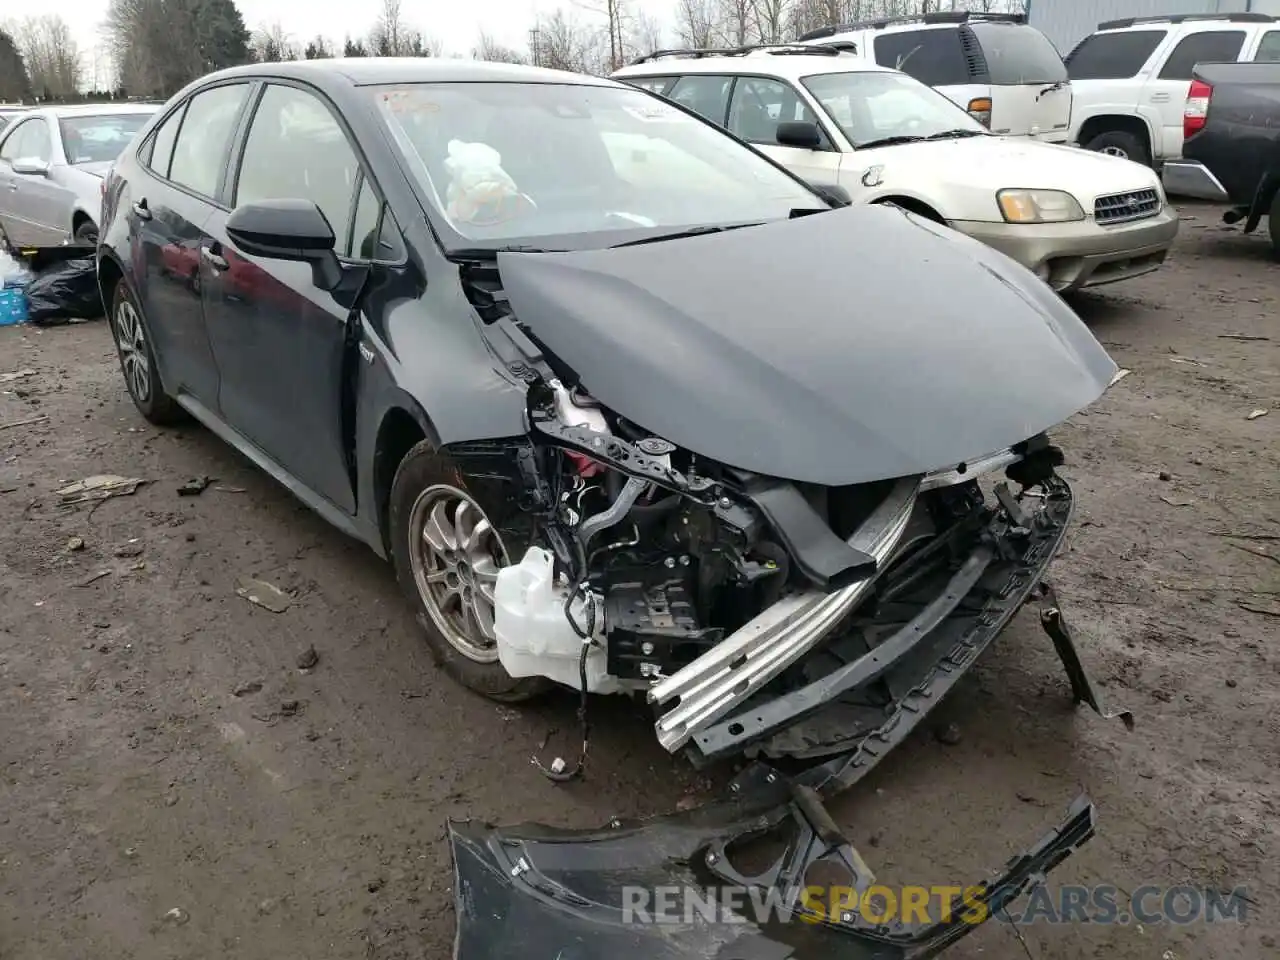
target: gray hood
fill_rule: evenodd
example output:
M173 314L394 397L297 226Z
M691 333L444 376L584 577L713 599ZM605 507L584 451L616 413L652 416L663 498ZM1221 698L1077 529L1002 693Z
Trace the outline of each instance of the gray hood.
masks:
M860 206L722 233L620 248L564 253L502 253L497 262L514 315L552 354L579 375L583 388L609 408L687 450L739 468L799 481L830 485L854 484L948 467L1015 444L1059 423L1098 398L1117 367L1076 315L1027 269L972 239L892 208Z

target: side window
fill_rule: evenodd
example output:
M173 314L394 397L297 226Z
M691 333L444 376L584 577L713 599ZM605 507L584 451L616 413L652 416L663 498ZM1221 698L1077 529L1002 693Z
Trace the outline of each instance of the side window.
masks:
M161 177L168 179L175 144L186 107L185 103L162 123L147 145L144 161L151 170Z
M670 99L710 121L720 126L724 126L726 117L731 77L714 75L688 75L678 79L667 95Z
M1175 47L1159 74L1159 79L1191 80L1194 67L1198 62L1237 61L1246 36L1245 31L1204 31L1186 36Z
M1107 33L1095 33L1084 40L1065 58L1069 76L1071 80L1124 79L1135 77L1142 69L1166 35L1166 30L1139 30Z
M1280 29L1274 29L1268 31L1262 36L1259 47L1255 56L1255 61L1280 62Z
M361 176L361 185L355 208L348 254L353 260L392 261L399 260L402 254L398 231L385 205L380 200L367 179Z
M969 66L958 29L926 29L905 31L876 36L873 44L876 62L880 65L900 70L929 86L966 84L970 82Z
M815 115L790 84L772 79L752 77L740 77L734 88L729 117L729 130L740 138L754 143L775 144L778 124L785 121L806 121L817 124Z
M0 149L0 159L11 162L18 159L36 159L49 162L52 153L51 144L47 122L42 118L32 118L14 127Z
M350 251L351 210L360 164L340 125L326 106L315 96L298 88L269 84L256 109L245 145L235 193L235 205L272 199L302 198L317 203L333 230L339 253Z
M673 82L674 78L670 76L664 77L649 77L621 78L627 83L655 94L664 95Z
M168 178L206 197L215 198L236 122L250 86L242 83L217 87L197 94L191 99L175 143Z

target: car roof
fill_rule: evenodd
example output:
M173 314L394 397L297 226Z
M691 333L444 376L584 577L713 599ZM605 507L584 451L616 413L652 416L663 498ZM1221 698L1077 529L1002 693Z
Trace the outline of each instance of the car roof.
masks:
M227 69L207 76L199 83L235 77L274 77L315 82L330 80L342 81L352 86L454 82L489 82L612 85L607 79L563 71L514 64L436 57L353 57L251 64Z
M761 74L788 80L793 80L818 74L854 72L900 72L855 55L847 54L836 56L821 54L774 54L762 49L739 55L679 56L675 55L628 66L614 72L611 76L624 79L628 77L707 73L714 74Z
M100 116L132 114L151 114L160 109L160 103L114 102L107 101L98 103L67 105L46 105L27 108L21 112L57 118L68 118L80 116Z
M1237 13L1155 15L1144 17L1132 17L1100 22L1094 33L1108 33L1147 29L1184 28L1189 32L1208 29L1220 28L1225 25L1271 24L1280 22L1280 18L1258 12L1235 12Z

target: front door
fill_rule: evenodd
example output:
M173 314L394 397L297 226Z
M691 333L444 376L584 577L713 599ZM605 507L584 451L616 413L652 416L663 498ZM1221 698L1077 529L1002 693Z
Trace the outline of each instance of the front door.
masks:
M818 184L836 184L839 179L841 155L819 123L817 116L799 93L790 83L773 78L741 76L734 83L730 101L728 129L807 182ZM820 133L820 144L813 149L779 144L777 138L778 125L789 120L812 123Z
M207 323L220 374L219 406L225 419L300 482L349 514L354 513L355 499L343 431L342 382L349 311L314 283L308 264L252 257L238 250L225 231L228 214L218 209L205 227L211 239L201 250L201 285ZM308 88L271 83L265 87L248 129L230 206L274 199L307 199L317 204L334 230L338 255L349 259L356 192L361 180L361 166L344 130L327 104Z

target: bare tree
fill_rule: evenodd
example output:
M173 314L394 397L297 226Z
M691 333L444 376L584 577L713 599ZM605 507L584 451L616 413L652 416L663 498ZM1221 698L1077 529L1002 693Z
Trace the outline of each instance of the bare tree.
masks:
M13 38L24 60L32 88L36 96L42 98L63 99L74 96L78 91L82 71L80 53L67 22L59 15L45 15L37 17L27 17L13 29Z
M664 32L661 22L644 11L639 10L633 20L628 39L628 59L632 59L636 56L647 55L664 47Z
M326 38L321 35L318 35L308 42L303 52L303 58L309 60L330 58L334 56L333 50Z
M518 52L497 42L487 31L481 30L477 38L476 44L472 50L472 59L488 61L518 64L526 62L525 56Z
M726 41L733 46L744 46L753 41L757 36L754 18L754 9L752 0L719 0L719 19Z
M276 62L300 59L297 45L278 21L271 24L260 27L253 37L253 48L257 59L262 62Z
M540 66L583 73L603 73L608 71L609 57L609 47L602 32L584 25L561 9L557 9L551 15L540 20L535 28L535 63Z
M716 0L679 0L676 10L676 33L682 45L692 48L707 48L716 46L723 42L723 29Z
M786 37L787 28L791 5L791 0L752 0L752 10L755 24L760 40L767 43L781 43Z
M400 56L404 51L407 30L401 15L401 0L382 0L382 9L370 37L370 44L376 56Z

